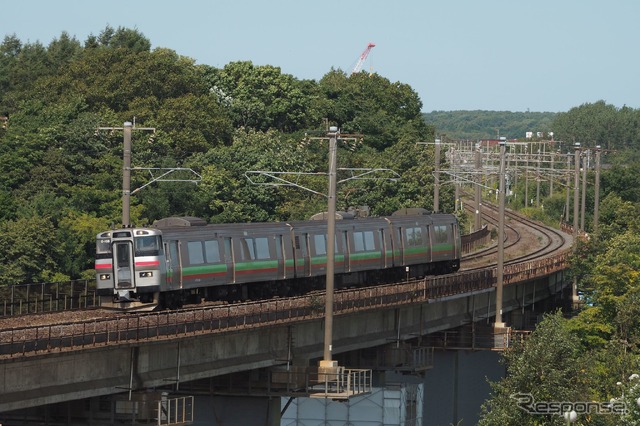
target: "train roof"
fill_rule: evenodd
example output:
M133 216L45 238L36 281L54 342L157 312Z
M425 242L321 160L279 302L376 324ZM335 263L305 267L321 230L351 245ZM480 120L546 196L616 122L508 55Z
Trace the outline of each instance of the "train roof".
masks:
M158 220L153 223L153 228L164 231L174 231L184 233L208 231L226 231L243 230L249 227L253 230L311 227L327 222L325 214L317 214L310 220L303 220L283 222L258 222L209 224L203 219L195 217L171 217ZM373 216L361 218L354 218L349 212L337 212L336 219L341 218L337 221L336 226L346 226L384 221L397 222L405 222L413 219L420 218L429 222L449 222L456 216L449 214L435 213L419 208L409 208L399 210L390 216L382 217Z

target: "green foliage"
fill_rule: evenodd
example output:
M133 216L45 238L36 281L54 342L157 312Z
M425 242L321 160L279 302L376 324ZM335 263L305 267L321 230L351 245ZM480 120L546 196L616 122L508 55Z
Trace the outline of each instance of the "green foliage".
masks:
M232 132L231 122L215 98L210 95L195 96L191 93L180 97L168 99L159 107L156 120L158 128L161 129L159 138L169 146L168 154L180 162L196 153L205 153L214 146L230 144Z
M570 331L560 311L546 316L539 324L534 332L519 345L503 354L507 372L505 378L498 382L491 383L492 396L483 406L483 413L479 425L495 426L555 424L562 425L565 421L559 416L526 413L517 406L515 394L530 394L537 402L570 401L582 401L587 395L584 372L581 368L579 346L579 341Z
M62 254L56 232L51 220L45 217L37 216L32 216L28 218L22 218L5 222L0 225L0 283L12 283L45 282L50 280L54 275L56 268L56 260Z
M280 68L268 65L262 66L255 66L249 61L228 63L222 69L206 68L205 72L213 93L217 96L220 102L229 106L232 118L235 126L265 131L270 129L291 132L320 125L321 116L319 111L314 104L316 96L312 86L296 80L293 76L281 73Z
M330 123L336 123L344 133L365 134L365 144L381 151L397 143L407 130L405 126L412 130L419 140L423 140L430 134L428 128L422 119L421 113L422 103L416 93L408 85L400 83L392 83L387 79L375 73L371 75L361 73L348 76L340 70L332 70L320 80L319 86L328 103L326 116Z
M627 107L617 108L601 100L593 104L589 103L573 108L567 112L558 114L553 124L556 139L572 143L580 143L586 146L600 146L604 149L626 149L637 146L640 141L640 111Z
M497 111L479 111L435 111L423 114L424 120L437 129L437 134L452 139L496 139L500 136L505 136L509 139L520 139L525 138L527 132L534 132L534 136L539 132L543 132L547 138L548 132L555 131L554 120L557 114L549 112L519 112Z
M108 220L104 218L98 218L88 214L69 211L60 221L58 231L64 255L61 256L58 262L60 269L66 272L71 276L76 277L91 278L95 277L93 269L95 259L92 254L95 250L94 245L94 241L97 234L109 228Z
M137 52L149 51L152 43L141 33L134 29L128 29L120 26L116 31L110 26L108 25L97 37L90 35L86 43L86 47L91 48L97 48L99 47L115 49L121 48L130 50Z

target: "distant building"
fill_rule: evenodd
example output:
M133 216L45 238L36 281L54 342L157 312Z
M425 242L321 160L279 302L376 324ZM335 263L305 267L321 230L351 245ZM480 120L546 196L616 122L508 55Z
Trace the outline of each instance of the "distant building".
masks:
M535 135L536 138L541 139L547 138L548 139L553 140L553 132L536 132ZM528 130L525 134L525 138L528 139L533 139L534 137L534 132Z

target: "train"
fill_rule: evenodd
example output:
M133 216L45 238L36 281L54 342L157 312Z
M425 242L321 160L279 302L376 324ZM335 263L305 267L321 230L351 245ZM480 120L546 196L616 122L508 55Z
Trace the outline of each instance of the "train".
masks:
M327 222L325 213L308 220L284 222L225 224L207 224L205 220L194 217L171 217L158 220L148 227L129 227L102 232L97 235L95 265L98 294L102 307L126 310L152 310L158 308L177 309L188 303L200 303L206 300L226 302L297 295L325 288L327 264ZM336 212L334 247L334 287L340 288L398 282L407 279L456 272L460 267L461 243L459 226L456 215L432 212L419 208L406 208L398 211L389 216L357 218L352 212Z

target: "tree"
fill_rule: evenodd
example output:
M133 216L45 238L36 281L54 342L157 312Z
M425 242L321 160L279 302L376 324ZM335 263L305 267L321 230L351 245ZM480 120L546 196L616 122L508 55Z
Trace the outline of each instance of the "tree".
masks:
M595 103L586 103L578 107L573 108L567 112L558 114L552 124L555 132L554 137L559 140L563 140L571 143L578 142L588 146L594 146L598 145L605 149L622 149L637 145L639 136L638 127L640 123L638 117L639 111L632 111L628 108L619 109L601 100Z
M265 131L272 129L288 132L303 130L311 126L315 127L319 125L321 116L314 102L317 95L315 86L298 80L290 75L282 73L280 68L268 65L262 66L256 66L250 61L241 61L227 64L222 69L206 68L205 72L212 91L217 95L221 103L229 105L234 123L236 127L245 127L260 131Z
M214 147L231 143L232 131L231 122L226 113L219 104L216 98L210 95L204 95L196 96L191 93L180 97L166 99L159 108L156 121L162 138L167 138L166 143L170 145L174 158L181 161L197 152L204 153Z
M97 47L117 49L119 48L126 49L136 52L149 52L151 47L151 41L136 29L128 29L120 26L116 31L111 26L107 25L103 31L97 37L92 34L90 35L85 43L85 47L90 48L99 48Z
M81 277L87 279L91 279L95 278L94 264L95 258L95 239L97 234L109 228L109 222L104 218L98 218L93 215L69 211L61 220L59 224L59 233L63 246L62 252L64 255L60 257L59 263L61 271L69 277Z
M13 283L13 284L50 281L56 276L55 272L59 269L54 259L58 258L60 247L53 224L48 218L37 216L27 218L21 218L14 221L8 221L0 224L0 283Z
M404 126L409 126L418 133L418 137L427 137L428 129L421 116L422 103L416 93L410 86L398 82L393 84L387 79L376 74L369 76L365 73L361 73L348 76L339 70L332 70L320 80L319 85L322 92L328 101L327 116L330 123L336 123L344 133L358 133L366 135L366 144L380 151L396 143L404 132Z
M546 315L531 335L513 348L504 353L503 359L507 369L506 375L501 381L491 383L492 391L491 398L482 406L482 416L478 425L497 426L554 424L561 425L566 423L560 415L529 413L518 406L518 400L528 394L536 402L589 401L584 371L581 370L579 343L575 335L571 334L562 313L558 311Z

